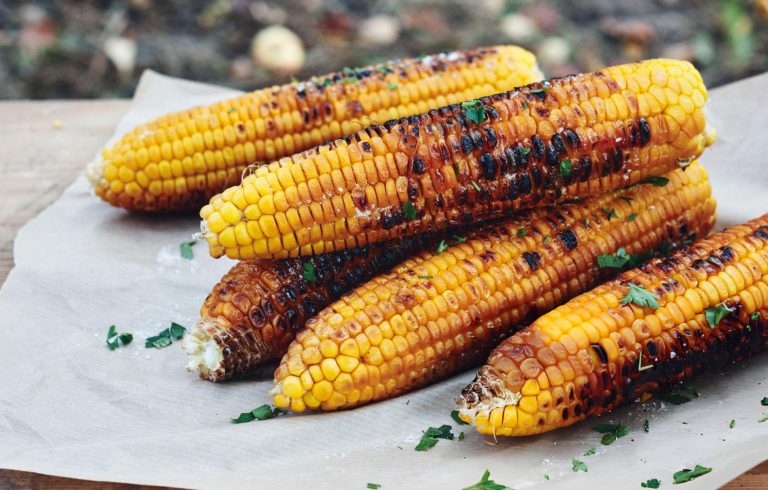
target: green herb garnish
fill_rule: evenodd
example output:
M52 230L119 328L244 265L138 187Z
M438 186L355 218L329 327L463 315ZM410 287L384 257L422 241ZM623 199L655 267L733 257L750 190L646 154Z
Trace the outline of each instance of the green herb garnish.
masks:
M595 454L597 450L595 447L593 447L587 451L582 455L584 456L590 456Z
M659 489L657 488L659 488L661 484L660 480L653 478L654 479L649 479L645 482L643 482L639 485L643 488Z
M752 321L756 321L760 319L760 316L758 312L753 312L750 316L749 320Z
M631 222L635 220L638 216L638 214L634 213L633 213L629 215L627 219L627 222Z
M449 246L446 241L447 240L441 240L437 247L436 251L437 253L441 253L446 250Z
M474 187L477 192L481 192L481 188L480 187L477 183L476 181L472 180L471 183L473 187Z
M462 425L469 425L468 423L462 420L459 416L459 412L458 410L454 410L450 412L451 419L452 418L457 424Z
M378 490L381 486L381 484L373 483L367 483L367 489L376 490Z
M646 184L650 184L657 187L664 187L669 183L669 179L665 177L655 176L650 176L641 180L634 184L628 187L633 187L639 185Z
M388 83L386 86L386 88L390 89L394 89L398 88L398 84L394 83Z
M707 322L711 328L715 328L723 318L734 311L723 303L721 303L713 307L708 308L705 312L705 318Z
M261 421L274 418L287 413L287 411L280 408L273 408L269 405L265 404L249 412L242 413L235 419L231 419L233 423L237 424L250 422L256 420Z
M647 418L644 422L643 426L644 432L648 433L649 431L650 433L650 423L648 419Z
M735 419L732 419L729 423L729 428L732 429L734 428L736 423Z
M406 202L402 207L402 210L404 214L406 220L411 221L415 219L416 217L416 209L414 205L410 202Z
M462 430L459 435L457 439L460 441L463 441L465 436L465 434Z
M659 397L664 401L676 405L680 405L689 402L695 398L699 397L699 393L690 382L686 382L673 386Z
M762 406L768 406L768 397L763 397L765 398L762 398L761 402L760 402Z
M615 254L604 254L598 255L597 260L598 266L601 268L622 268L631 260L631 256L627 253L625 248L623 246L617 250Z
M544 479L546 480L550 480L550 478L548 474L544 474Z
M574 458L572 460L572 471L575 472L581 471L586 472L588 472L588 468L586 464L585 463Z
M762 423L768 421L768 415L766 415L757 420L758 423Z
M467 238L462 236L454 235L453 236L453 237L457 244L463 243L467 241Z
M627 435L630 431L629 427L619 423L620 424L598 424L593 427L594 430L602 434L601 443L604 445L610 445L618 439Z
M551 241L551 237L548 235L544 237L543 243L545 244L549 243Z
M193 260L193 254L192 247L197 243L196 239L191 241L180 243L180 253L181 257L187 260Z
M605 208L601 208L601 210L606 216L606 217L609 221L613 218L618 216L614 208L609 208L611 209Z
M439 441L439 439L444 439L453 440L454 438L451 427L448 425L443 425L437 428L431 426L424 432L422 437L415 449L417 451L426 451L435 446Z
M539 96L543 99L546 95L546 87L540 87L542 88L534 89L530 90L529 93L532 94Z
M654 366L653 364L645 365L643 365L642 355L642 351L641 350L639 355L638 362L638 372L642 372L646 370L652 369Z
M522 237L526 236L527 232L525 228L520 227L519 229L518 227L516 234L518 238L522 238Z
M467 119L468 119L476 124L483 122L486 118L485 108L480 100L472 100L474 101L464 102L461 105L465 112Z
M121 346L125 346L131 343L133 339L133 335L130 333L118 333L115 325L111 325L108 330L106 342L109 350L115 350Z
M172 321L170 327L163 330L157 335L149 337L145 340L145 348L155 348L160 349L171 345L174 340L180 340L186 332L186 328Z
M512 490L511 488L502 484L497 483L490 479L490 471L486 469L480 481L462 489L463 490Z
M559 162L559 175L560 177L564 177L568 176L572 173L573 167L571 160L563 160Z
M433 276L429 275L418 275L417 278L422 279L428 280L433 278Z
M316 267L310 262L304 262L303 267L302 278L307 282L313 282L317 280Z
M591 227L590 226L590 219L588 218L584 220L584 226L587 228Z
M658 301L654 295L642 287L629 282L629 291L626 295L622 297L622 305L626 305L630 303L633 303L639 306L654 308L655 309L659 307Z
M528 155L530 153L531 149L527 147L520 147L520 153L524 156Z
M693 470L689 469L684 469L673 474L674 484L678 484L687 482L699 477L712 471L712 468L703 467L697 464Z

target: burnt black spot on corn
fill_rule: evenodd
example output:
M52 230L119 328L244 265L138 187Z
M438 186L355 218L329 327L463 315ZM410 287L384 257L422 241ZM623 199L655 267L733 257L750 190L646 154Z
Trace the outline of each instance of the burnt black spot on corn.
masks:
M460 403L464 416L471 415L481 432L499 435L529 435L567 426L591 416L602 414L647 394L654 394L699 374L720 370L768 348L768 236L762 230L768 223L768 214L744 224L732 227L674 252L670 257L650 260L644 267L627 271L617 278L573 299L500 344ZM621 299L627 292L626 284L632 282L649 291L660 291L657 308L622 304ZM721 305L731 309L714 327L707 318L707 311ZM502 394L501 398L491 396L480 402L474 393L483 393L483 385L493 385L492 392ZM561 396L574 388L576 395L572 400ZM606 354L595 350L598 344Z
M533 54L513 46L497 46L469 51L439 54L421 60L412 59L318 77L302 82L270 87L207 106L166 115L137 127L102 152L101 158L89 165L87 172L98 196L115 206L143 211L176 211L197 209L215 194L240 181L241 175L247 166L266 163L348 135L370 124L428 111L446 103L455 103L503 91L541 79ZM356 139L362 151L366 152L370 142ZM413 127L414 135L418 137L418 127Z
M698 237L706 234L714 222L714 204L705 171L696 163L687 171L678 170L666 175L671 179L666 187L642 186L587 199L580 203L533 210L473 229L462 243L453 243L439 253L432 249L413 256L392 270L354 289L311 319L297 336L275 373L274 404L297 411L312 409L337 410L392 397L477 365L500 340L567 299L605 278L611 272L596 266L596 255L614 253L622 246L631 254L647 253L666 240L678 241L679 224L685 222ZM621 206L622 211L640 215L633 226L600 215L600 208ZM572 390L558 394L570 404L579 394ZM618 197L628 191L634 200L629 204ZM578 240L578 247L569 249L571 232ZM590 215L593 225L588 228L582 222ZM515 356L525 356L527 348L516 351ZM535 271L529 266L528 258L538 265ZM567 240L549 239L563 234Z
M432 229L438 229L501 216L513 210L555 204L565 199L602 193L678 167L678 160L696 157L713 138L706 128L703 107L707 95L698 73L688 62L656 60L604 69L599 77L594 74L570 76L547 83L545 97L527 95L544 88L534 85L480 99L487 116L481 123L466 120L461 104L398 120L387 127L378 126L359 131L349 142L340 140L259 168L239 186L228 189L202 209L203 229L214 256L228 255L233 258L270 257L275 258L322 253ZM383 217L407 202L410 185L420 189L413 204L419 212L418 219L397 223L391 228ZM528 159L527 167L500 172L496 163L509 149L515 150L515 160ZM633 146L629 127L635 127L640 117L648 123L650 138L647 143ZM580 166L580 179L559 173L559 161L581 162L589 156L589 166ZM352 204L351 193L364 191L370 206L362 212ZM417 155L427 167L423 175L415 172L411 163ZM547 118L540 117L533 109L540 105L551 109ZM488 144L489 127L493 129L497 145ZM451 141L461 142L463 152L455 153ZM361 141L368 141L373 152L362 151ZM441 146L450 153L448 162L442 157ZM437 206L437 196L443 196L447 205ZM566 139L579 142L577 148L565 143ZM521 100L526 100L530 108L524 109ZM569 129L575 136L562 136Z

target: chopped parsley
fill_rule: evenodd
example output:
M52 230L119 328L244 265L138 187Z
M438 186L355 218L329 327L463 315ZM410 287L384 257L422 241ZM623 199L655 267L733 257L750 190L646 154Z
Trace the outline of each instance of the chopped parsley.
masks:
M133 335L130 333L118 333L115 325L111 325L108 330L106 342L107 346L110 350L115 350L121 346L125 346L131 343L133 339Z
M473 187L474 187L477 192L481 192L481 188L480 187L477 183L476 181L472 180L471 183Z
M457 235L453 235L453 237L457 244L463 243L467 241L467 238L462 236Z
M274 418L287 413L287 411L279 408L273 408L269 405L265 404L249 412L242 413L235 419L231 419L233 423L237 424L250 422L256 420L261 421Z
M665 177L657 176L649 176L628 187L633 187L639 185L646 184L650 184L657 187L664 187L669 183L669 179Z
M516 234L518 238L521 238L527 235L527 231L525 228L521 227L517 229L517 233Z
M530 90L530 94L536 95L543 99L545 98L546 94L546 87L540 87L542 88L534 89Z
M760 402L762 406L768 406L768 397L763 397L765 398L762 398L761 402Z
M520 153L524 156L528 155L530 153L531 149L526 147L520 147Z
M705 318L707 322L711 328L715 328L723 318L734 311L723 303L721 303L713 307L708 308L705 312Z
M653 368L654 366L653 364L643 365L642 352L641 350L639 355L638 362L638 372L642 372Z
M618 439L627 435L630 431L629 427L620 423L618 424L598 424L593 427L593 430L602 434L601 443L604 445L610 445Z
M687 482L699 477L712 471L712 468L704 467L697 464L693 470L689 469L684 469L673 474L674 484L678 484Z
M584 456L590 456L595 454L597 450L595 447L593 447L591 448L582 455Z
M695 398L699 397L699 393L689 381L680 384L676 384L659 397L664 401L676 405L680 405L689 402Z
M762 423L768 421L768 415L766 415L757 420L758 423Z
M196 239L191 241L180 243L180 253L181 257L187 260L193 260L193 254L192 247L197 243Z
M441 253L449 248L449 246L446 241L447 240L441 240L437 247L436 251L437 253Z
M659 488L661 484L660 480L653 478L641 483L640 486L643 488L657 489Z
M646 419L643 424L643 428L646 433L650 432L650 423L648 419Z
M490 471L486 469L480 481L462 489L463 490L512 490L511 488L505 485L497 483L490 479Z
M394 89L398 88L398 84L394 83L388 83L386 86L386 88L390 89Z
M750 316L750 321L756 321L760 319L760 316L758 312L753 312Z
M457 424L462 425L469 425L468 423L462 420L459 416L459 412L458 410L454 410L450 412L451 419L452 418Z
M468 119L476 124L480 124L482 122L486 119L486 115L485 108L480 100L473 100L468 102L463 102L461 105L464 110L465 110L465 114Z
M574 458L572 460L572 471L575 472L581 471L586 472L588 472L588 468L586 464L585 463Z
M633 213L629 215L627 219L627 222L631 222L635 220L638 216L638 214L634 213Z
M621 268L631 261L632 257L627 253L625 248L623 246L617 250L615 254L604 254L598 255L597 260L598 266L601 268Z
M546 480L550 480L550 478L548 474L544 474L544 479Z
M303 269L302 276L303 280L307 282L313 282L317 280L316 267L310 262L305 262L303 265Z
M149 337L145 340L145 348L155 348L160 349L171 345L174 340L180 340L186 332L186 328L185 327L174 322L171 322L171 326L163 330L157 335Z
M459 435L457 439L460 441L463 441L465 436L465 434L462 430Z
M559 174L561 177L565 177L570 175L572 173L573 167L571 160L563 160L559 162Z
M548 235L544 237L543 243L545 244L549 243L551 241L551 237Z
M591 227L590 226L590 219L588 218L584 220L584 226L587 228Z
M414 205L410 202L406 202L402 207L402 210L404 214L406 220L411 221L415 219L416 217L416 209Z
M426 280L431 279L434 277L430 275L418 275L417 277L420 279L424 279Z
M735 427L736 423L735 419L732 419L729 423L729 428L732 429Z
M378 490L381 486L381 484L373 483L367 483L367 484L366 488L369 489L374 490Z
M436 445L440 439L454 440L454 436L452 432L452 428L448 425L443 425L437 428L431 426L424 432L420 441L415 448L416 451L427 451Z
M232 107L226 112L230 114L238 111L237 110L235 107L234 107Z
M601 208L601 210L606 216L606 217L609 221L613 218L618 216L614 208Z
M630 303L633 303L639 306L645 307L658 308L659 306L658 301L654 295L642 287L629 282L629 291L626 295L622 297L622 305L626 305Z

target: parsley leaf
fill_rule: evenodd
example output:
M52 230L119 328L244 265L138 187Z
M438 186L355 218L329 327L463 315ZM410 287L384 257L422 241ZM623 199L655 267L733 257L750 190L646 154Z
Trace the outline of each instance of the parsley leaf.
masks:
M650 184L657 187L664 187L669 183L669 179L665 177L655 176L650 176L641 180L634 185Z
M511 488L506 486L502 484L497 483L490 479L490 471L486 469L480 481L462 489L463 490L512 490Z
M595 454L597 450L595 447L593 447L587 451L582 455L584 456L590 456Z
M756 321L760 319L760 316L758 312L753 312L750 316L750 321Z
M417 278L422 279L428 280L433 278L433 276L429 275L418 275Z
M729 428L732 429L734 428L736 423L735 419L732 419L729 423Z
M571 174L573 169L573 165L571 161L572 160L563 160L559 162L559 176L564 177L565 177Z
M192 247L198 242L195 240L191 241L180 243L180 253L181 257L187 260L193 260L193 254Z
M406 219L406 220L411 221L415 219L416 217L416 209L414 205L410 202L406 202L402 207L402 210Z
M641 487L644 488L658 489L659 488L661 484L660 480L654 478L652 479L648 479L647 481L640 484Z
M451 419L452 418L457 424L462 425L469 425L468 423L462 420L459 416L459 412L458 410L454 410L450 412Z
M448 425L443 425L437 428L431 426L424 432L422 437L415 449L417 451L426 451L433 447L438 443L439 439L444 439L453 440L454 436L452 432L452 428Z
M522 237L526 236L527 232L525 228L520 227L520 228L517 229L517 233L516 234L518 238L522 238Z
M303 269L302 276L303 280L307 282L313 282L317 280L316 267L310 262L305 262L303 265Z
M645 289L632 283L629 283L629 293L622 298L622 305L626 305L630 303L633 303L639 306L655 308L659 307L658 301L654 295Z
M467 238L462 236L454 235L453 236L453 237L457 244L463 243L467 241Z
M622 268L631 260L631 256L627 253L625 248L621 247L612 255L604 254L598 255L597 260L598 266L601 268Z
M381 486L381 484L373 483L367 483L367 484L366 488L369 489L374 490L378 490Z
M758 423L762 423L768 421L768 415L766 415L757 420Z
M601 208L601 210L606 216L606 217L609 221L613 218L618 216L614 208Z
M584 220L584 226L587 228L591 227L590 226L590 219L588 218Z
M529 154L531 150L530 148L526 147L520 147L519 146L521 155L525 156Z
M551 241L551 237L548 235L544 237L543 243L545 244L549 243Z
M550 480L550 478L548 474L544 474L544 479L546 480Z
M287 411L279 408L273 408L269 405L265 404L249 412L242 413L235 419L231 419L233 423L237 424L250 422L256 420L261 421L273 418L287 413Z
M160 349L171 345L174 340L180 340L186 332L186 328L174 322L172 322L170 326L154 336L148 337L145 341L145 348L155 348Z
M726 316L735 310L730 308L723 303L721 303L713 307L708 308L705 312L705 318L707 322L711 328L715 328L720 321Z
M684 469L673 474L673 479L675 484L685 483L699 477L712 471L712 468L703 467L697 464L693 470L689 469Z
M638 214L634 213L633 213L629 215L627 219L627 222L631 222L635 220L638 216Z
M605 435L601 438L601 443L604 445L610 445L618 439L627 435L630 431L629 427L619 423L620 424L598 424L593 427L593 430Z
M638 372L642 372L653 368L654 366L653 364L643 365L642 355L642 351L641 350L638 359Z
M449 246L446 241L447 240L441 240L436 250L437 253L441 253L446 250Z
M460 441L463 441L465 436L465 434L462 430L459 435L457 439Z
M762 406L768 406L768 397L763 397L765 398L762 398L761 402L760 402Z
M643 426L644 432L648 433L649 431L650 433L650 423L648 419L647 418L644 422Z
M474 187L477 192L481 192L481 188L480 187L477 183L476 181L472 180L471 183L473 187Z
M468 119L476 124L480 124L482 122L486 119L486 115L485 108L480 100L472 100L474 101L464 102L461 105L464 110L465 110L465 114Z
M680 405L689 402L695 398L699 397L699 393L689 381L681 384L677 384L673 386L659 397L664 401L676 405Z
M586 472L588 472L588 468L586 464L585 463L574 458L572 460L572 471L575 472L581 471Z
M107 346L110 350L115 350L121 346L125 346L131 343L133 339L133 335L130 333L118 333L115 325L111 325L108 330L106 342Z
M394 83L388 83L386 86L386 88L390 89L394 89L398 88L398 84Z

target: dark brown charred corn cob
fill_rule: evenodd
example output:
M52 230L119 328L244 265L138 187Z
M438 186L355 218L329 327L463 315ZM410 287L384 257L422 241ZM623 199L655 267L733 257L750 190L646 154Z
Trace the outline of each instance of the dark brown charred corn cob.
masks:
M601 414L644 395L655 393L699 373L720 369L768 347L768 214L747 223L725 230L662 259L655 259L604 284L539 318L530 326L506 340L495 349L475 379L463 392L458 404L462 420L474 422L481 433L516 436L535 434L571 425L590 416ZM643 288L659 305L641 306L627 301L630 285Z
M714 134L707 130L703 109L707 94L698 72L687 61L651 60L535 84L467 104L447 106L424 114L364 129L348 137L260 168L238 185L215 197L201 211L202 229L213 256L227 255L232 258L279 257L316 254L398 237L420 231L465 224L501 215L512 210L555 203L570 198L598 194L639 181L650 175L661 175L682 164L687 164L710 143Z
M498 341L532 319L591 287L604 273L595 262L598 255L615 253L622 246L630 253L639 254L651 251L666 240L677 240L683 235L705 236L714 222L714 203L705 171L696 163L686 172L678 170L668 174L670 181L665 187L641 186L588 199L580 204L565 204L555 209L537 209L472 232L463 243L456 243L441 252L425 251L346 295L309 321L289 347L275 374L274 404L297 411L308 409L335 410L389 398L481 363Z
M201 317L196 326L184 339L184 349L193 357L188 368L199 372L200 378L219 381L253 371L259 364L281 358L298 331L303 328L306 321L351 289L396 265L424 248L439 243L433 234L422 234L393 241L311 257L271 261L250 260L238 262L213 289L201 309Z
M507 90L543 79L532 53L513 46L498 46L394 62L315 77L308 81L263 89L205 107L199 107L167 115L137 127L110 147L104 149L100 158L89 166L87 173L98 195L112 205L134 210L167 211L199 209L211 196L240 181L242 173L248 165L268 162L350 134L372 123L424 112L439 107Z

